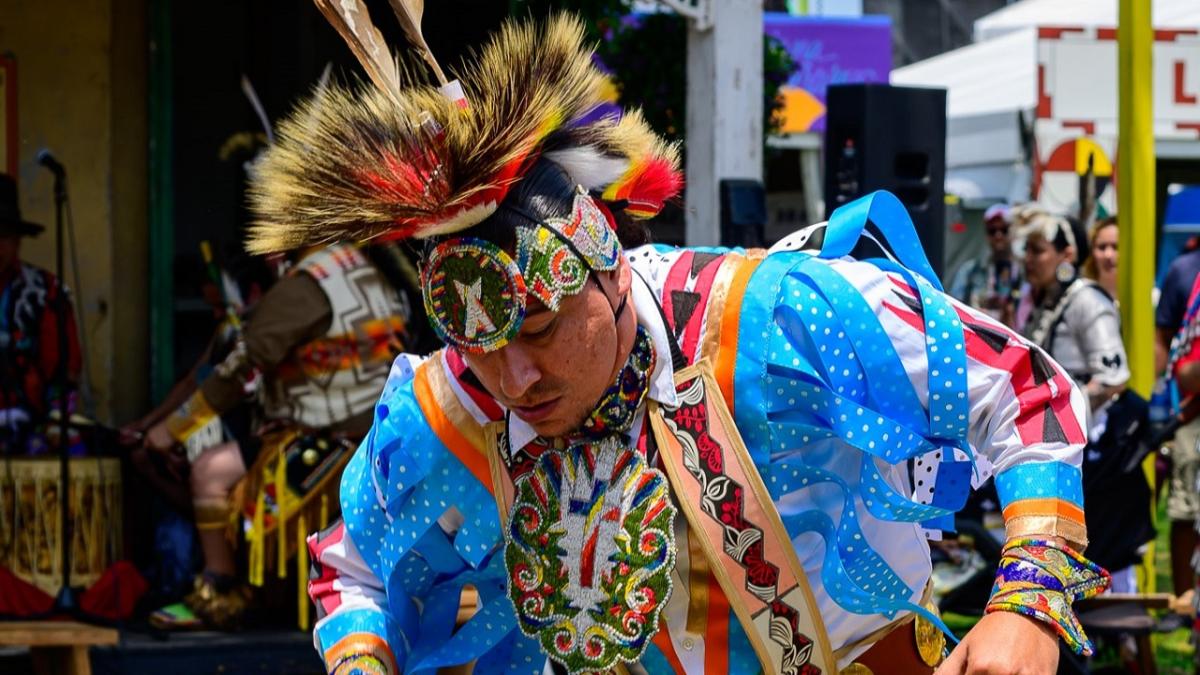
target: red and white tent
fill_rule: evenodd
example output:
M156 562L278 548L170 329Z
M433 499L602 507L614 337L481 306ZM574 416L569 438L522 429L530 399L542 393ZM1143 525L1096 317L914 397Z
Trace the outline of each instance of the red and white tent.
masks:
M1117 91L1116 0L1023 0L975 22L977 43L892 72L892 84L948 88L947 188L963 196L1020 201L1033 196L1050 208L1071 210L1077 197L1079 175L1090 163L1105 188L1110 188L1115 157L1117 126ZM1159 156L1200 158L1200 0L1155 0L1155 130ZM1034 143L1034 162L1026 162L1023 136L1031 130ZM1113 190L1105 189L1100 200L1110 210L1115 207Z

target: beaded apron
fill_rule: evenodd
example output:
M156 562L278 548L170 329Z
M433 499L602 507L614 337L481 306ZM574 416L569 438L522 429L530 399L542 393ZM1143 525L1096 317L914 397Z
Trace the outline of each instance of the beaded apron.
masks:
M506 437L497 438L497 450L504 449L502 470L509 480L497 482L506 488L498 492L506 540L505 561L509 576L508 591L522 632L538 640L549 657L572 673L609 670L621 663L637 663L659 628L659 616L670 595L675 556L673 525L675 514L666 477L647 463L645 450L627 436L644 399L656 357L648 335L640 327L629 360L575 436L549 441L541 438L520 449L509 448Z

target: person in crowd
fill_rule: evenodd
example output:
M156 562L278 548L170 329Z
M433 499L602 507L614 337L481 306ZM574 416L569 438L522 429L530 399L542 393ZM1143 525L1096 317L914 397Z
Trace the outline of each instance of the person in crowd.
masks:
M1194 524L1200 513L1200 493L1197 489L1197 480L1200 474L1200 418L1194 418L1178 428L1170 447L1170 470L1165 514L1170 522L1170 544L1172 583L1175 594L1182 596L1192 592L1194 577L1191 564L1193 553L1200 542ZM1200 247L1183 253L1170 264L1161 284L1158 302L1155 309L1155 373L1166 374L1173 339L1183 324L1191 291L1195 282L1200 275Z
M1084 263L1082 276L1093 281L1115 301L1118 299L1117 283L1118 265L1118 224L1115 215L1096 220L1089 233L1090 253Z
M1089 248L1081 225L1069 218L1042 214L1023 228L1025 272L1033 308L1023 334L1057 361L1086 392L1089 404L1088 444L1082 469L1087 516L1093 537L1088 554L1113 572L1114 589L1131 593L1136 587L1135 565L1141 560L1141 547L1155 536L1150 516L1150 488L1137 463L1140 435L1146 427L1147 406L1144 401L1124 389L1130 376L1116 305L1106 291L1096 282L1078 273Z
M1129 378L1128 364L1122 340L1117 312L1111 298L1094 282L1079 274L1079 265L1087 250L1082 228L1068 218L1051 215L1040 215L1024 228L1024 270L1029 289L1032 311L1022 331L1024 335L1051 355L1085 390L1093 412L1123 390Z
M53 274L20 259L23 238L38 236L43 230L43 226L24 220L20 212L16 180L10 176L0 173L0 451L7 453L25 453L45 444L37 441L51 413L57 410L64 395L69 409L73 410L81 369L81 355L73 309L67 291ZM62 349L63 332L66 339L66 353Z
M406 71L398 80L379 76L374 87L334 88L320 102L303 104L255 173L251 249L264 252L325 239L416 238L424 250L421 286L430 321L448 346L425 359L401 356L382 394L372 430L347 468L342 484L343 522L310 537L316 641L330 672L415 673L474 662L475 673L740 672L931 674L943 658L936 617L922 603L930 572L926 528L944 530L969 491L974 469L999 476L1008 532L988 613L950 654L941 672L1054 673L1061 639L1083 654L1090 649L1069 607L1107 586L1107 574L1075 552L1086 540L1078 485L1086 403L1078 387L1041 349L942 292L900 200L885 191L861 198L767 251L653 246L637 219L652 217L681 190L678 149L658 138L639 114L596 115L601 82L580 20L564 15L508 24L440 91ZM856 261L849 255L869 219L898 261ZM477 591L479 611L456 628L463 588ZM393 68L358 50L371 73Z
M327 492L336 494L337 478L351 450L370 427L374 407L394 357L406 346L406 328L411 313L400 295L358 245L338 244L307 249L294 256L294 265L258 302L227 356L199 385L180 407L145 431L144 448L166 454L186 443L190 465L190 493L205 566L184 602L156 611L152 621L164 627L205 625L216 628L237 627L250 599L247 585L237 577L230 530L239 532L244 503L233 503L234 487L241 484L251 523L250 580L261 584L268 521L281 533L298 521L316 529L320 524L317 514L329 512ZM262 417L249 441L228 440L221 432L221 418L253 392L257 392ZM286 554L288 541L281 536L277 545Z
M1013 206L1010 210L1010 217L1014 232L1024 232L1030 223L1036 218L1048 213L1041 205L1035 202L1027 202ZM1014 314L1014 322L1011 327L1018 332L1022 332L1029 319L1033 309L1033 294L1030 289L1028 281L1023 279L1018 290L1018 299ZM1024 252L1024 239L1017 236L1014 240L1014 247L1018 256L1023 260Z
M1012 212L1007 204L995 204L987 209L984 215L984 225L987 238L988 250L984 255L963 264L955 274L949 289L951 295L973 307L981 310L1005 324L1012 326L1015 319L1015 310L1022 279L1020 263L1013 256L1011 230L1012 226Z
M1200 416L1200 276L1196 277L1186 307L1183 321L1172 343L1165 374L1174 379L1179 391L1180 401L1178 414L1180 423L1185 426ZM1200 585L1200 547L1192 558L1193 572L1192 578L1194 586L1190 593L1180 597L1172 608L1175 612L1196 616L1200 611L1196 603L1200 593L1196 592L1195 585ZM1196 639L1200 639L1200 622L1193 622ZM1200 516L1193 527L1200 531ZM1200 665L1200 653L1196 653L1197 664Z

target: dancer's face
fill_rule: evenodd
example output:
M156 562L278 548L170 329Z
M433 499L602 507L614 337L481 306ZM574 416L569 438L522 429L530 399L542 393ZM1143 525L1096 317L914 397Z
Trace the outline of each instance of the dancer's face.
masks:
M527 314L517 337L496 351L479 354L463 354L466 362L492 396L544 437L562 436L578 428L590 413L623 364L622 350L614 315L615 309L631 286L631 271L624 259L617 270L595 274L596 283L589 281L580 293L562 299L557 313L529 297Z

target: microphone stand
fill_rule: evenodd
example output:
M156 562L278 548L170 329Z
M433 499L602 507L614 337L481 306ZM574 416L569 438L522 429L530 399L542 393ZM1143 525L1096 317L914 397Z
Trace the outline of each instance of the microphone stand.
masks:
M71 572L73 536L69 511L70 503L69 429L70 425L69 400L70 380L69 376L70 358L70 347L67 329L69 313L64 283L64 212L67 195L65 173L61 168L54 171L54 191L56 222L56 269L58 292L55 304L59 360L56 376L59 392L58 408L59 416L60 503L61 565L61 586L55 601L54 612L76 616L80 611L76 589L71 586Z

